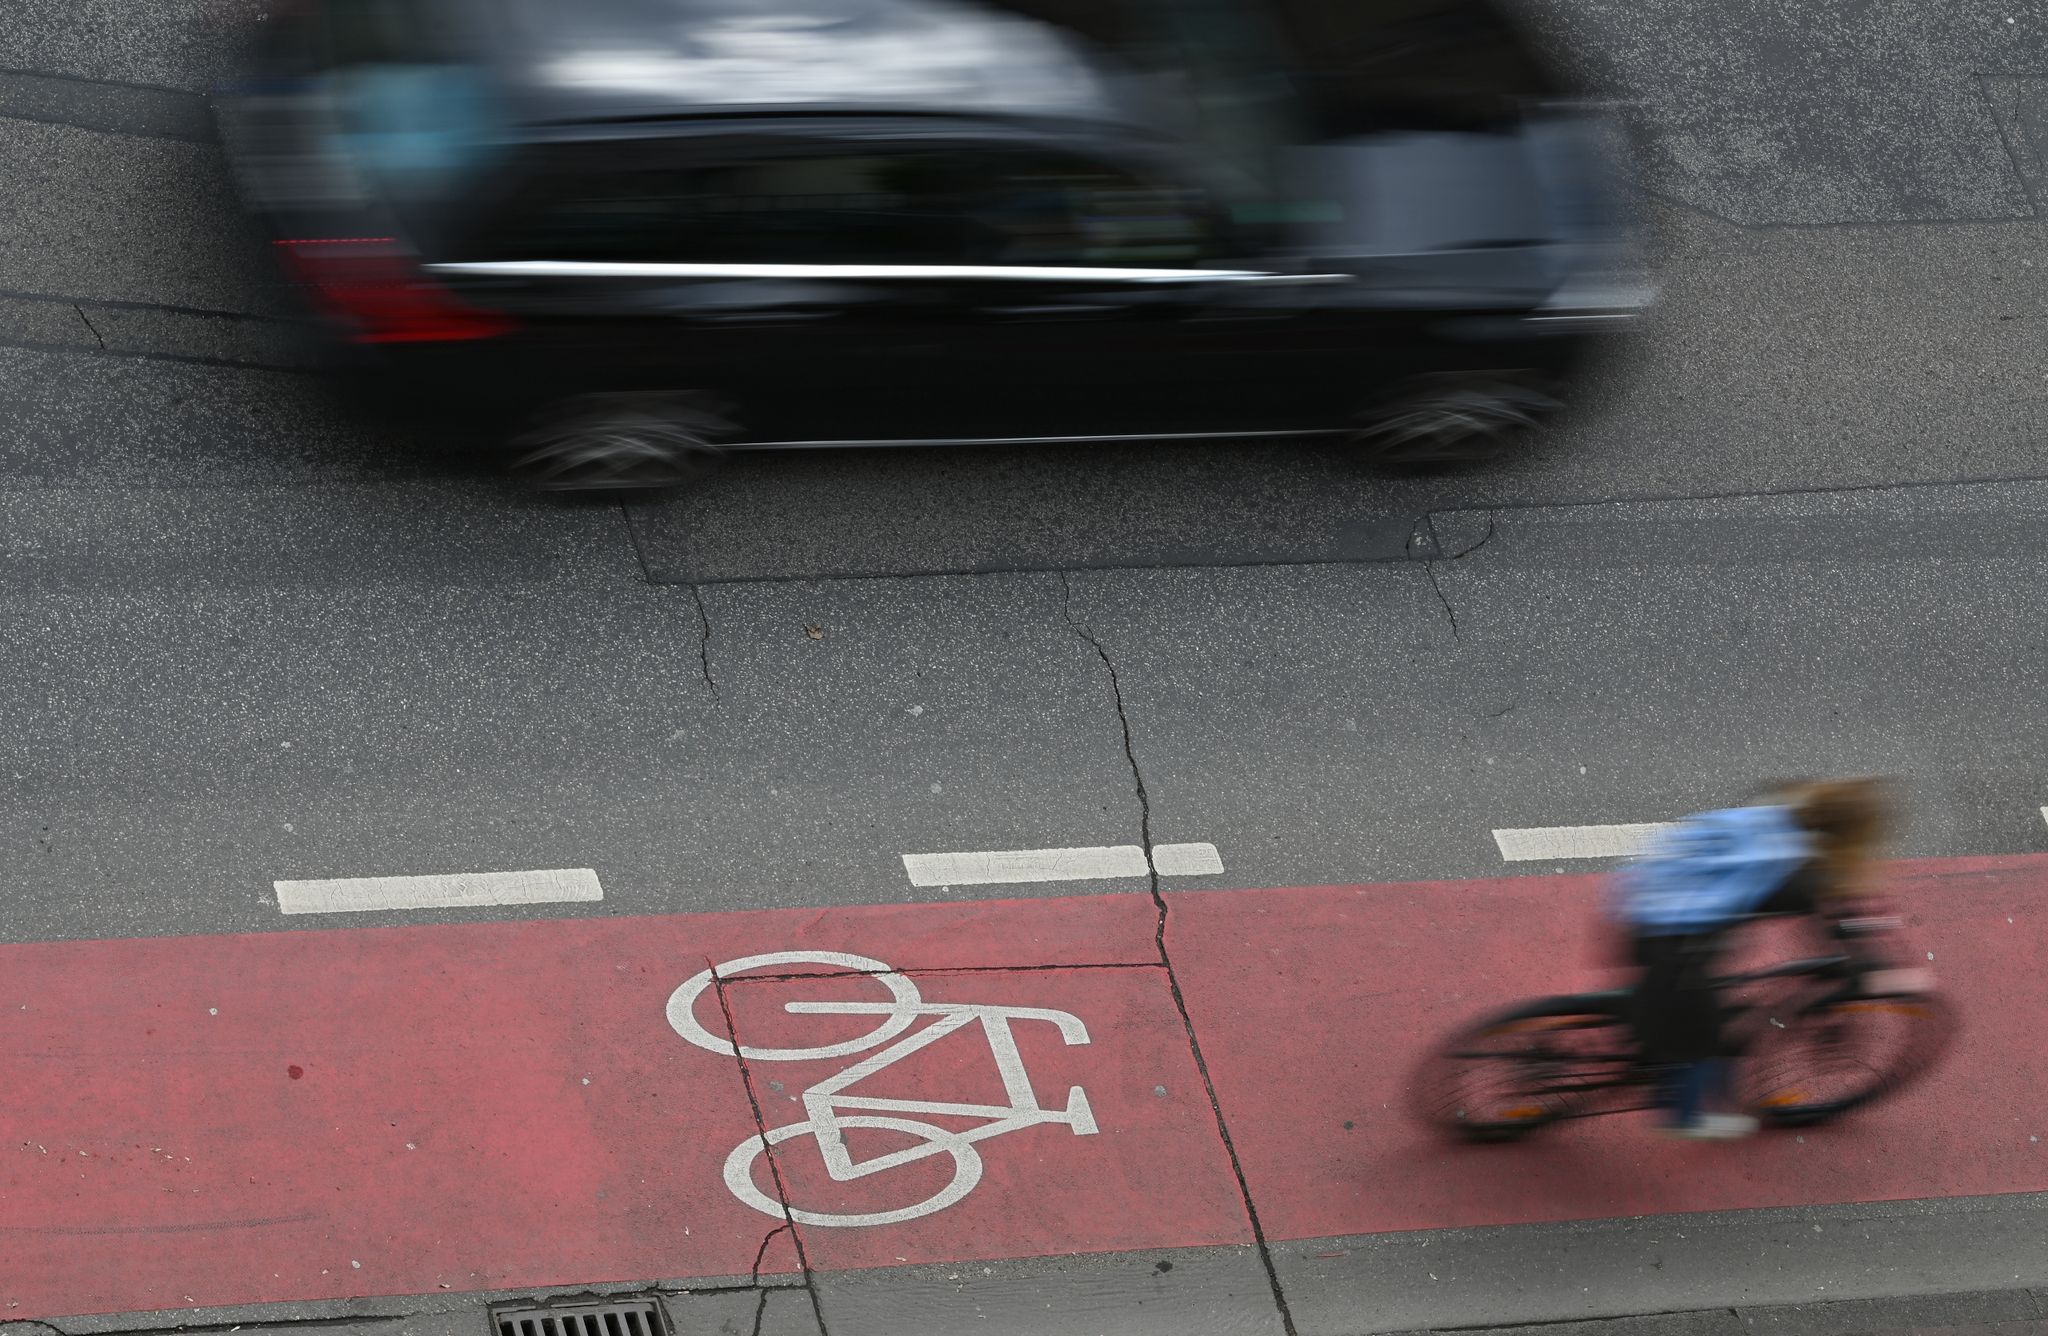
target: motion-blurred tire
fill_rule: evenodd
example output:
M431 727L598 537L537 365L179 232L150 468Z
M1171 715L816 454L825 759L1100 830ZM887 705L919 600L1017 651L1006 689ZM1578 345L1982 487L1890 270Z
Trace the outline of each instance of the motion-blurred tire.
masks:
M1498 462L1514 455L1564 407L1556 385L1544 376L1522 371L1484 371L1415 377L1363 414L1352 438L1358 455L1372 463L1396 469L1428 471L1467 468Z
M580 395L545 408L511 439L510 472L525 485L542 493L627 494L669 492L696 482L718 466L726 452L717 442L731 435L734 425L721 407L700 396L624 392Z

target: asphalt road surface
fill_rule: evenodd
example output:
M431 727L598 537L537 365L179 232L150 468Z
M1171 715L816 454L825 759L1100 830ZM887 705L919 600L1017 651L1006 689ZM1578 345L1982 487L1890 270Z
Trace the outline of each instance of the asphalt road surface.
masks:
M1644 138L1638 193L1665 294L1644 336L1612 355L1577 418L1509 467L1453 478L1387 480L1318 445L786 455L739 461L686 497L628 508L535 501L340 409L305 367L288 308L233 210L203 94L234 66L244 10L188 0L10 0L0 30L0 845L0 989L34 1023L0 1038L0 1139L0 1301L65 1332L346 1318L406 1331L481 1331L474 1293L664 1286L680 1331L1219 1330L1352 1333L1661 1314L1845 1332L2042 1319L2044 1197L2034 1087L1996 1084L1889 1115L1834 1153L1862 1164L1917 1154L1930 1121L1972 1149L1891 1187L1811 1156L1778 1176L1794 1196L1691 1194L1694 1179L1771 1180L1754 1162L1655 1161L1641 1185L1535 1214L1383 1209L1371 1185L1262 1178L1260 1081L1230 1084L1238 1014L1277 1024L1353 1000L1280 1044L1309 1085L1352 1044L1410 1044L1402 996L1518 957L1460 905L1507 877L1576 924L1585 842L1510 860L1496 832L1654 822L1738 795L1761 777L1856 770L1903 775L1911 804L1902 857L2001 861L2015 930L2040 929L2023 856L2048 850L2048 229L2048 10L1995 0L1766 7L1726 0L1542 0L1531 21L1634 111ZM461 1260L381 1285L337 1252L295 1288L255 1274L272 1256L310 1260L305 1199L347 1185L360 1222L398 1209L349 1138L272 1163L274 1207L178 1218L87 1178L66 1197L6 1161L88 1117L64 1070L137 1137L278 1032L343 1051L464 1052L535 1013L499 996L516 964L590 1027L610 1015L561 981L566 941L618 960L678 933L748 952L862 950L901 969L991 970L987 1005L1069 1008L1169 1066L1218 1141L1168 1118L1121 1161L989 1148L979 1207L924 1241L798 1223L750 1263L645 1234L746 1213L719 1178L728 1127L645 1161L663 1207L609 1214L583 1180L517 1165L576 1222L525 1263ZM1275 888L1392 884L1415 932L1331 930L1388 988L1296 994L1227 959ZM139 1007L203 1002L209 977L284 1029L185 1036L140 1079L103 1059L136 1050ZM1183 1156L1192 1198L1166 1233L1103 1225L1155 1156ZM388 1069L414 1109L474 1116L478 1069L427 1058ZM326 1126L224 1082L214 1120L280 1150ZM528 1037L530 1061L656 1063L628 1027ZM606 1106L622 1131L577 1142L575 1163L641 1167L649 1114ZM423 1178L441 1237L463 1234L469 1166ZM111 1237L170 1258L150 1286L102 1288L84 1270L141 1272ZM467 907L342 910L402 895L472 899ZM1358 1215L1301 1208L1321 1192L1363 1194ZM1127 996L1085 974L1154 970ZM344 1119L371 1097L352 1085L322 1108ZM1985 1005L2041 1011L2016 981ZM77 1302L37 1280L75 1266Z

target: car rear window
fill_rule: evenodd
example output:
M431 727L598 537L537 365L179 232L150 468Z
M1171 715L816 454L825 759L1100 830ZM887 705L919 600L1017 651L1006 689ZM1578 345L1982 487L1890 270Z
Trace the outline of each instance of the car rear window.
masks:
M557 176L513 206L506 223L481 245L478 258L649 262L1144 265L1176 266L1207 258L1218 250L1214 232L1199 194L1118 166L1058 153L949 149L918 151L798 151L675 169L630 169Z

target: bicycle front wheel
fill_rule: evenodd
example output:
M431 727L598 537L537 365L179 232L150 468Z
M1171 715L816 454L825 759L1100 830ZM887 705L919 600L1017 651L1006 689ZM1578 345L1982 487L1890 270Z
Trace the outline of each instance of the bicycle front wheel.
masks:
M1414 1081L1415 1111L1426 1123L1473 1143L1512 1141L1579 1111L1590 1097L1625 1084L1634 1065L1634 1045L1614 995L1582 995L1539 999L1496 1014L1459 1031L1426 1058Z
M1931 1068L1943 1053L1954 1032L1953 1011L1945 999L1934 993L1867 996L1844 990L1820 997L1772 1020L1772 1026L1745 1064L1743 1083L1745 1100L1762 1122L1781 1127L1807 1127L1844 1114L1898 1091Z

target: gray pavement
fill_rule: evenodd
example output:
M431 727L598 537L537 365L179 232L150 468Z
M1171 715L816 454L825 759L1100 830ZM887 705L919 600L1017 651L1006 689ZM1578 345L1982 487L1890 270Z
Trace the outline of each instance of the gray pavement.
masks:
M1271 885L1501 874L1493 828L1661 819L1742 792L1757 776L1815 771L1899 772L1912 786L1906 854L2012 853L2047 847L2039 590L2048 578L2048 484L2020 482L1808 493L1772 497L1437 512L1429 520L1447 557L1359 564L665 586L647 584L616 510L484 502L455 483L107 494L86 526L61 495L18 494L9 509L6 676L40 705L13 720L6 875L40 889L7 905L8 932L29 937L238 930L275 926L272 878L595 866L611 913L864 902L941 894L905 880L901 853L1138 842L1142 777L1153 841L1216 843L1228 872L1175 885Z
M2042 588L2048 587L2048 17L1994 0L1765 8L1721 0L1540 0L1536 28L1635 106L1664 301L1642 338L1609 359L1576 419L1514 465L1457 478L1386 479L1322 444L741 458L695 493L630 509L531 502L407 435L344 413L305 365L273 277L256 265L203 122L203 91L232 70L248 5L14 0L0 29L0 366L0 846L0 941L331 927L277 915L272 879L589 865L604 879L603 906L365 915L352 923L711 910L999 894L1149 893L1143 882L913 888L898 859L912 851L1213 841L1227 872L1171 881L1190 888L1503 874L1493 827L1657 819L1729 795L1761 775L1843 769L1900 772L1912 791L1906 853L1969 854L2048 849ZM1018 1329L1357 1332L1600 1319L1603 1331L1896 1330L2041 1319L2038 1201L2022 1198L1704 1218L1680 1275L1649 1254L1669 1220L1326 1241L1276 1248L1284 1322L1256 1257L1236 1249L839 1276L761 1292L733 1280L673 1299L683 1332ZM474 1297L184 1317L227 1325L297 1317L474 1331ZM165 1325L127 1314L67 1331ZM1902 1308L1901 1294L1987 1293Z
M1272 1248L1286 1309L1279 1308L1255 1249L1212 1247L792 1275L680 1279L509 1292L434 1295L76 1317L49 1323L0 1323L0 1336L110 1336L159 1331L239 1331L274 1336L317 1326L365 1336L472 1336L485 1329L489 1304L656 1294L678 1336L951 1336L964 1330L1068 1336L1202 1332L1230 1336L1350 1336L1466 1332L1558 1336L2037 1336L2048 1324L2048 1265L2039 1246L2044 1200L2038 1194L1685 1215L1308 1240Z
M2033 199L2004 142L2012 124L1985 95L1984 79L2048 76L2047 30L2039 10L1987 0L1931 7L1913 0L1877 0L1849 11L1689 4L1679 0L1548 0L1533 7L1557 38L1622 96L1642 100L1654 132L1649 141L1647 185L1688 205L1744 225L1990 221L2034 216Z
M1798 495L1726 502L1611 503L1437 516L1450 551L1485 542L1466 557L1413 566L1077 577L1077 602L1118 661L1158 829L1200 830L1268 884L1482 875L1500 871L1492 828L1655 820L1741 793L1760 776L1823 772L1901 773L1912 787L1904 850L1926 854L2014 852L2048 847L2035 794L2048 787L2031 706L2043 689L2035 563L2043 535L2036 483Z
M1928 1309L1887 1311L1882 1301L1950 1295L1961 1321L2048 1317L2038 1293L2047 1269L2038 1243L2043 1201L2034 1194L1998 1197L1657 1216L1530 1227L1433 1231L1277 1244L1274 1254L1297 1332L1341 1336L1364 1332L1490 1329L1605 1321L1618 1331L1647 1315L1719 1322L1733 1317L1743 1329L1812 1333L1843 1329L1838 1319L1854 1313L1853 1331L1925 1325Z
M247 25L266 8L253 0L10 0L8 23L0 31L0 66L29 73L201 93L216 79L231 76L246 42Z
M99 130L0 116L0 173L15 186L0 209L0 290L74 299L110 299L216 311L267 311L281 307L254 228L237 215L223 156L215 144ZM0 74L0 90L19 82Z

